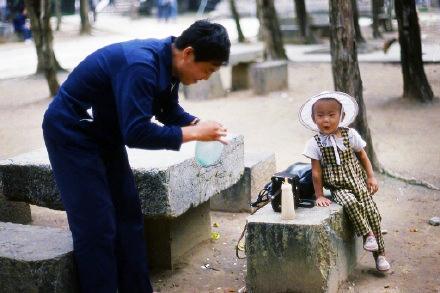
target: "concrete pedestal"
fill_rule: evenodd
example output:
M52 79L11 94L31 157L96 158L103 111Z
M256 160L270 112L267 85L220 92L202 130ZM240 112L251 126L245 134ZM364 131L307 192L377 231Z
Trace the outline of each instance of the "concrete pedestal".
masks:
M250 203L255 200L261 189L269 182L271 177L276 171L275 155L271 153L245 153L244 164L245 166L243 175L239 181L231 187L223 191L211 198L211 210L230 212L251 212Z
M147 243L147 252L151 268L173 269L179 263L184 255L193 248L202 242L210 239L211 229L211 222L209 206L209 201L193 208L176 218L152 218L144 217L144 226Z
M336 292L340 284L345 280L356 265L358 257L363 248L360 238L355 238L347 218L340 205L332 204L329 208L315 207L310 209L300 208L296 210L296 219L288 221L281 220L281 214L273 212L269 204L248 218L248 228L246 236L247 271L247 284L248 292Z
M263 95L273 91L279 91L284 90L288 88L288 65L287 61L267 61L263 62L254 64L251 68L251 85L253 90L255 94L259 95Z

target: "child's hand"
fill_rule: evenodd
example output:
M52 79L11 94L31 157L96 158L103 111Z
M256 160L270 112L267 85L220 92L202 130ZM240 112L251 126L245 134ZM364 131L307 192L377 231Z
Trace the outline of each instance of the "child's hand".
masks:
M316 205L320 207L325 207L330 205L331 203L331 201L325 197L323 196L319 196L316 200Z
M378 183L375 177L371 177L367 178L367 185L368 191L369 191L371 195L376 193L378 190Z

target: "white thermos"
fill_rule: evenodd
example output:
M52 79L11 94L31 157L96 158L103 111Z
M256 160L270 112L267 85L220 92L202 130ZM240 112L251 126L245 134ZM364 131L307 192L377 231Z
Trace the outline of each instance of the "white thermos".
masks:
M282 220L292 220L295 218L294 201L291 184L288 183L288 178L285 178L284 182L282 185L281 206L281 216Z

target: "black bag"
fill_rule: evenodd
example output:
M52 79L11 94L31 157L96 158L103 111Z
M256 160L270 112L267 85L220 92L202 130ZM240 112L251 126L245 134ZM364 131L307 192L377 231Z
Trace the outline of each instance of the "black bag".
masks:
M292 187L292 191L294 198L294 204L295 208L300 207L312 208L315 204L315 198L312 177L311 164L298 162L293 164L283 171L276 173L271 177L271 181L267 183L258 196L257 200L250 205L253 207L258 207L261 202L271 201L272 208L276 212L281 212L281 195L282 197L281 187L286 178L287 178Z

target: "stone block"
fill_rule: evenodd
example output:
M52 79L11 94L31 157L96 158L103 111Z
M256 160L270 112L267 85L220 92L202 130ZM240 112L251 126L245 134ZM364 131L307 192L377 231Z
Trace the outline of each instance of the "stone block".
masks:
M234 185L211 198L211 210L230 212L251 212L250 203L255 200L260 190L269 182L271 177L276 171L275 155L271 153L246 153L244 159L244 172L240 180Z
M263 95L273 91L277 91L284 90L288 88L288 61L266 61L264 62L254 64L251 68L251 85L253 90L255 94L259 95Z
M231 89L232 91L248 89L250 84L250 67L252 63L247 63L241 62L231 67L233 68L232 69L231 76Z
M163 217L157 218L144 217L144 227L147 244L147 252L149 263L152 268L170 269L174 269L177 264L181 263L183 256L193 248L202 242L210 239L211 229L211 220L209 210L209 201L190 209L184 214L172 219Z
M226 96L226 92L223 86L219 72L214 72L208 80L200 80L195 84L187 86L183 85L183 92L186 100L204 100L213 99Z
M73 292L79 292L79 285L75 269L73 258L73 248L71 234L69 231L53 228L34 226L28 226L17 224L0 222L0 292L6 293L25 292L64 292L68 293Z
M4 196L0 189L0 222L9 222L21 224L29 224L32 220L30 206L29 204L22 202L15 202L7 200ZM1 189L1 183L0 186Z
M340 284L345 280L356 265L358 257L363 248L360 238L356 238L353 233L347 217L343 212L342 207L336 204L331 204L331 207L297 208L295 220L281 220L281 214L273 212L270 205L267 205L256 213L248 217L248 228L246 236L247 271L247 284L248 292L336 292Z
M231 51L229 60L229 64L232 65L231 78L231 90L242 90L250 88L250 68L252 64L262 59L263 57L263 48L259 46L242 44L236 44L231 47Z
M213 166L206 168L199 166L194 159L195 142L184 144L179 152L169 151L151 151L135 149L128 149L130 164L134 173L141 202L143 215L151 217L164 217L175 218L183 214L189 209L209 200L212 196L236 183L240 178L244 169L244 145L242 136L229 136L230 144L225 147L219 163ZM9 200L21 201L53 209L64 210L61 201L52 173L46 150L42 149L5 160L0 161L0 184L3 188L3 193Z

